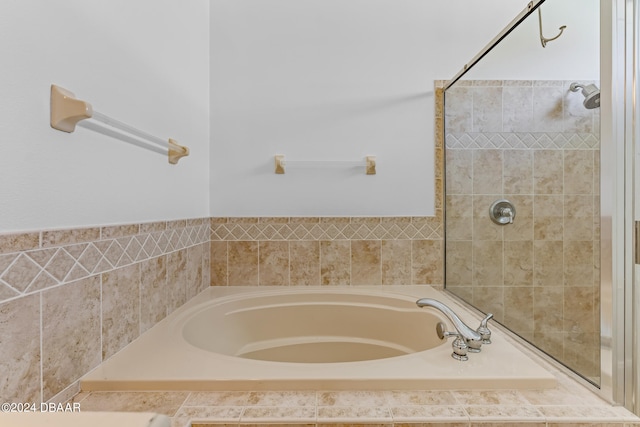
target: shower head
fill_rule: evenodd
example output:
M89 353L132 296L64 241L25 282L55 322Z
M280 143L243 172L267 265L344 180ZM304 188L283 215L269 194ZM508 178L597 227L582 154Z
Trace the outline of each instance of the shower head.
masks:
M572 92L576 92L582 88L582 94L585 98L583 103L584 107L588 109L592 109L600 107L600 90L594 84L582 85L577 83L573 83L570 85L570 89Z

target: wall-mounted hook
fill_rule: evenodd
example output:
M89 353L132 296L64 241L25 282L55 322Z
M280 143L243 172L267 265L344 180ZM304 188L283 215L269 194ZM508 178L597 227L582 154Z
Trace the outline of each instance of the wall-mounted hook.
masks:
M540 40L543 48L545 48L547 43L554 40L558 39L563 33L563 32L566 28L566 25L559 27L560 33L556 36L552 38L545 38L543 35L542 22L541 5L538 9L539 22Z

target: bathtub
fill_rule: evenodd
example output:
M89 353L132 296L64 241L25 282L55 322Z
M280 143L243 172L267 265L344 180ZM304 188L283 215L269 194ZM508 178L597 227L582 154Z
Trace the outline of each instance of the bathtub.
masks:
M479 317L460 306L445 294L428 286L352 286L348 287L211 287L202 292L80 380L82 390L251 390L438 389L513 389L550 388L556 385L555 377L525 354L494 328L493 343L484 345L480 353L470 354L466 363L452 359L450 341L438 339L435 326L442 321L450 331L454 330L448 319L437 310L417 307L414 301L424 297L435 298L450 306L468 325L475 327L479 324Z

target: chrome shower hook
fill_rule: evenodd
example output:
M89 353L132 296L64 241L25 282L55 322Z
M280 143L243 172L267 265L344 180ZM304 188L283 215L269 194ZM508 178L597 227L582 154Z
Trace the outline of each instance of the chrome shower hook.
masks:
M566 29L566 25L559 27L560 33L556 36L552 38L546 38L543 36L542 21L541 6L538 7L539 22L540 40L543 48L545 48L547 43L550 41L556 40L557 39L562 35L564 30Z

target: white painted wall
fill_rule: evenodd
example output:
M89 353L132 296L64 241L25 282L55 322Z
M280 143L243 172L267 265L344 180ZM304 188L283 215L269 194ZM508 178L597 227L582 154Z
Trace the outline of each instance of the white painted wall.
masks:
M559 26L567 25L564 33L556 40L548 42L545 48L541 47L538 12L535 12L512 32L464 77L470 79L506 79L541 80L577 80L598 81L600 77L600 0L551 0L545 2L541 7L543 22L543 35L547 38L552 38L559 34Z
M319 215L430 215L434 213L433 124L433 80L451 78L527 5L509 0L464 1L382 0L214 0L211 4L211 214L224 216ZM569 25L564 37L543 50L540 46L536 14L493 59L489 57L473 78L508 79L597 79L598 61L597 0L547 1L543 14L553 36L560 25ZM280 153L292 160L356 160L370 154L378 157L378 175L372 176L341 170L292 170L283 176L273 174L273 156ZM528 66L522 58L530 58Z
M433 80L451 77L524 7L526 2L503 0L429 2L422 0L197 0L104 0L88 2L80 0L14 0L0 2L0 78L4 84L0 101L0 134L3 150L0 160L0 232L124 223L212 215L429 215L433 213ZM542 50L537 44L537 19L522 37L535 50L533 58L548 58L553 65L537 67L550 75L529 76L496 61L486 78L575 78L578 69L590 80L597 40L591 9L580 0L564 0L545 3L545 27L569 26L565 37ZM49 128L49 84L64 86L93 104L94 108L161 137L172 137L190 147L192 154L173 167L158 155L81 128L69 135ZM378 156L378 175L370 176L348 170L291 170L285 175L273 175L273 155L284 154L291 160L354 160L370 154ZM585 61L572 62L576 68L562 68L553 60L570 54ZM521 51L519 41L506 57Z
M138 222L208 215L209 179L209 88L208 50L209 38L209 2L205 0L182 2L171 0L106 0L94 1L72 0L10 0L0 2L0 82L0 138L3 144L0 159L0 232ZM65 87L92 104L95 109L157 136L175 139L191 148L191 155L172 167L162 156L82 128L69 135L49 127L49 88L52 83Z

